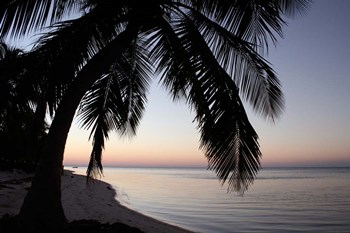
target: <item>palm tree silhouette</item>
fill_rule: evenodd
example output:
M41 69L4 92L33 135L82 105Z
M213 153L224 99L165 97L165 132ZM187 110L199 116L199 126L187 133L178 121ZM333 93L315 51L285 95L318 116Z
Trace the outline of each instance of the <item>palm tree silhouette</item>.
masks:
M175 99L183 98L196 113L195 119L201 134L201 147L208 159L209 169L215 170L220 180L229 184L229 188L242 192L252 183L260 166L260 153L257 135L250 123L244 109L241 98L251 104L256 112L266 118L275 121L282 112L284 101L277 76L263 56L270 42L276 43L277 37L282 36L282 28L285 24L283 17L292 16L305 10L310 4L309 0L290 1L286 0L274 1L240 0L233 1L215 0L195 0L104 1L88 0L79 1L65 0L5 0L0 3L1 35L13 38L40 30L45 26L50 25L49 31L39 40L37 45L28 55L30 61L36 60L29 70L46 83L41 99L54 115L48 135L40 153L39 165L31 187L21 209L20 217L27 222L46 222L52 225L62 226L66 221L60 199L61 170L66 140L75 112L79 107L79 116L84 126L91 130L93 147L87 174L92 177L102 170L101 156L105 141L110 131L115 130L122 134L135 134L145 107L147 89L152 77L158 77L163 85ZM73 14L75 19L63 20Z
M14 167L32 170L33 164L36 159L35 156L39 146L40 142L45 136L46 125L44 119L39 123L37 117L36 111L32 107L37 104L38 95L40 95L39 89L35 88L32 81L26 80L26 68L27 62L21 59L25 54L22 50L14 48L0 41L0 68L1 72L0 81L0 144L2 149L1 156L3 161L12 162ZM37 126L32 125L37 122Z

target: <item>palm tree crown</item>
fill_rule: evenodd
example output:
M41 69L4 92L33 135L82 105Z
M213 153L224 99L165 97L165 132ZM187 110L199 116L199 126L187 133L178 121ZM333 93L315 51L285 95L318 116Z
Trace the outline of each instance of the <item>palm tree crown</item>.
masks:
M260 165L260 153L257 134L250 123L244 109L241 99L249 103L258 114L273 121L277 119L283 110L284 100L279 80L270 65L263 57L270 42L276 43L277 38L283 35L282 28L285 24L284 18L305 10L310 4L310 0L273 0L269 1L247 0L158 0L140 1L134 0L112 1L83 0L79 1L65 0L17 0L13 1L5 0L0 5L1 34L12 38L49 26L49 30L39 41L29 56L39 61L33 69L43 79L47 80L47 89L43 98L53 114L71 90L87 80L92 80L91 85L86 83L78 114L83 126L90 129L93 146L88 172L89 176L94 176L98 170L102 170L101 158L105 140L112 129L122 134L134 134L142 116L147 98L147 89L152 78L158 76L162 84L172 95L174 99L184 99L196 114L195 119L201 134L200 145L208 158L209 168L215 170L222 183L228 180L229 188L244 192L254 179Z

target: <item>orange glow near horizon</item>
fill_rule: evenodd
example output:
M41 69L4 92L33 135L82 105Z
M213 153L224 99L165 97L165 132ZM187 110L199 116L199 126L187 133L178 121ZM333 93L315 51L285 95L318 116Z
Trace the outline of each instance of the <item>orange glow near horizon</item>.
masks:
M129 140L121 138L111 134L110 140L106 144L105 149L103 152L103 164L107 166L182 166L186 167L195 166L207 166L207 161L203 152L198 149L199 143L195 137L192 138L184 136L180 139L174 141L176 135L167 137L150 136L146 137L141 134L141 135ZM88 133L73 127L73 129L68 138L65 150L64 164L69 165L78 165L87 166L92 148L91 142L88 141Z
M118 138L111 138L106 144L106 149L103 153L103 162L104 166L137 166L182 167L207 167L207 162L204 152L198 149L199 143L196 138L192 140L183 137L179 139L174 143L174 138L167 139L167 136L157 140L142 137L131 140L127 140ZM275 142L265 142L261 148L262 154L261 163L263 167L278 166L350 166L350 160L346 150L342 150L335 148L330 148L321 152L313 147L301 146L297 147L293 143L273 141ZM72 165L87 166L88 164L91 151L91 142L88 141L88 135L74 129L68 140L66 147L64 165Z

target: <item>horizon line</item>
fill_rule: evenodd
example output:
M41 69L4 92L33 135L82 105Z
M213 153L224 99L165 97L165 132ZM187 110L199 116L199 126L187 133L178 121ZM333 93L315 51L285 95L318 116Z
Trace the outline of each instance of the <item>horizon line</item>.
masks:
M206 166L196 165L184 165L186 166L180 165L106 165L102 167L105 168L170 168L186 168L191 169L196 168L200 168L208 170L212 170L214 169L210 169ZM262 166L261 165L260 170L267 168L350 168L350 165L270 165L268 166ZM64 167L80 167L85 168L89 167L87 165L79 164L65 164Z

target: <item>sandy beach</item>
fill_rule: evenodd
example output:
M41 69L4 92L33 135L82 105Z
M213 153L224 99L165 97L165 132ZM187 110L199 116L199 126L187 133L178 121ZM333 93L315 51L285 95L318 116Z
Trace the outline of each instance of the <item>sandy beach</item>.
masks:
M100 221L102 223L111 223L120 222L139 229L147 233L190 233L190 231L159 221L122 206L117 200L118 196L115 190L108 183L98 180L92 184L86 185L85 176L77 175L70 171L65 170L62 179L62 203L68 221L80 220L82 219L89 220L91 219ZM7 214L12 215L18 214L25 195L30 185L31 175L23 172L17 171L12 172L0 171L0 218Z

